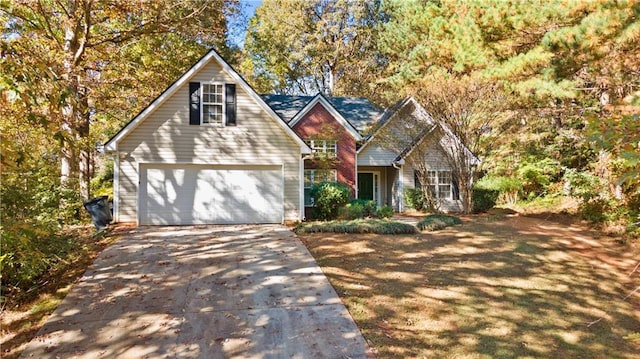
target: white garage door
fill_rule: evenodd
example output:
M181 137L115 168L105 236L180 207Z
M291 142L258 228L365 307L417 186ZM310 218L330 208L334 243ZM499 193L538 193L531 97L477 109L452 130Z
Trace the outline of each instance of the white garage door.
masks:
M281 223L283 219L283 187L282 168L278 166L212 166L190 165L145 165L141 167L140 179L139 216L141 225L222 224L255 223Z

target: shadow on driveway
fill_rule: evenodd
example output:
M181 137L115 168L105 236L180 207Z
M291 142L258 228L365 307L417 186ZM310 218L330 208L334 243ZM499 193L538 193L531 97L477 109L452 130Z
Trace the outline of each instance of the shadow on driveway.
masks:
M322 272L303 244L286 227L275 225L238 226L151 227L134 229L115 245L105 250L61 304L22 354L23 358L87 357L152 358L160 357L207 358L359 358L371 357L368 348L359 330Z

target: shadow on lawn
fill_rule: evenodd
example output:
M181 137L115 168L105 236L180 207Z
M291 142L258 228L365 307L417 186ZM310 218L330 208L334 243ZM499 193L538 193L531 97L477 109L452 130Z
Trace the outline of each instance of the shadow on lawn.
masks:
M538 219L516 216L497 220L475 218L462 225L445 231L411 236L353 235L316 234L301 237L316 258L358 323L363 333L381 357L495 357L600 358L629 358L637 356L640 347L623 336L640 331L640 297L638 293L623 300L640 282L640 273L636 272L629 276L640 258L637 248L621 247L611 239L598 239L597 234L575 225L568 226Z

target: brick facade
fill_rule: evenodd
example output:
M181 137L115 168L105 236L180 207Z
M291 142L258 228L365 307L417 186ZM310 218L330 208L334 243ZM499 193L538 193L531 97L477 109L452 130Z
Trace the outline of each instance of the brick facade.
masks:
M352 192L352 197L355 197L356 185L356 141L351 135L325 108L321 103L318 103L310 110L293 126L293 130L305 141L312 140L337 140L337 152L335 160L330 167L337 170L337 180L349 186ZM313 169L318 168L318 162L311 160L305 160L304 169Z

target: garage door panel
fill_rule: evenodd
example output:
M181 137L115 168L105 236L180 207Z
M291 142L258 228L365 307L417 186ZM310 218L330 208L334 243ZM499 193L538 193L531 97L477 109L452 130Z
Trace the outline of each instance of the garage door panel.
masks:
M244 166L240 168L213 168L201 166L184 166L180 168L167 166L143 169L141 185L141 224L223 224L246 223L281 223L283 216L283 185L281 168L277 167L248 168Z

